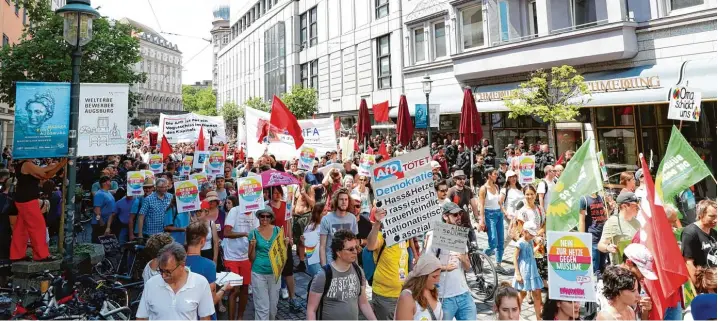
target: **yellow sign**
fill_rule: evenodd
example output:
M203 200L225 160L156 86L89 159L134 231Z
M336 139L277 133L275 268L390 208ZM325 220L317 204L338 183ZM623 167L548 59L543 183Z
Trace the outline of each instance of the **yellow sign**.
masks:
M286 244L284 238L284 228L281 228L269 250L269 257L276 283L278 281L287 259L287 249Z

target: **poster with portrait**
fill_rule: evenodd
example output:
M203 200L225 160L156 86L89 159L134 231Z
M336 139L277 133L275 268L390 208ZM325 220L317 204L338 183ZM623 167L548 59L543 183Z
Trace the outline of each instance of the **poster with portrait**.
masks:
M124 155L127 151L129 84L82 83L81 83L79 110L78 135L78 156Z
M210 151L208 160L206 163L206 169L208 174L216 176L216 175L223 174L224 168L224 153L221 151Z
M149 167L153 174L158 174L163 172L163 155L161 154L151 154L149 158Z
M195 151L194 156L193 168L196 169L204 169L205 167L205 163L208 161L209 157L209 151Z
M199 183L195 180L188 180L174 183L177 208L179 212L185 212L199 210L200 206L199 193Z
M23 82L16 82L16 102L14 132L12 155L14 159L44 158L57 157L66 157L68 153L68 141L70 106L70 83Z

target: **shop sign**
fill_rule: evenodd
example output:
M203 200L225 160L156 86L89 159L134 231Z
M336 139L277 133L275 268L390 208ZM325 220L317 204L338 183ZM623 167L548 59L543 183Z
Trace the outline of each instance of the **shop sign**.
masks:
M439 129L442 131L457 131L459 127L460 123L460 114L452 114L450 115L441 115L440 118Z
M686 121L698 122L700 117L701 109L701 92L687 87L680 86L672 88L670 93L668 119Z

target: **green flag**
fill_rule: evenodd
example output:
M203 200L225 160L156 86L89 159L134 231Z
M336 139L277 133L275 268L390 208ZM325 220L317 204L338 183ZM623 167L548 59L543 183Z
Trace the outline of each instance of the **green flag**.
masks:
M655 184L658 197L665 203L674 203L673 198L680 193L703 179L712 174L705 163L686 140L677 128L673 126L671 135L665 156L659 166L656 176Z
M547 216L547 230L554 231L568 231L578 225L579 209L579 201L581 197L598 191L602 189L602 179L599 169L599 165L596 157L595 144L592 138L584 142L566 166L558 181L552 189L548 203Z

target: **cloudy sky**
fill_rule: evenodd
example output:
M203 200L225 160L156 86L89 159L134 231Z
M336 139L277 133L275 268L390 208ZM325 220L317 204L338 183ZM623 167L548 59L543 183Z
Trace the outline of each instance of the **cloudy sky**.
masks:
M102 15L115 19L127 17L149 26L159 32L178 34L183 36L163 34L166 39L178 45L179 50L183 53L183 66L182 83L191 84L197 81L212 79L212 49L210 43L199 38L210 39L210 33L213 17L213 9L220 4L227 3L227 0L92 0L92 7L100 7L99 11ZM238 3L243 1L234 0L231 2Z

